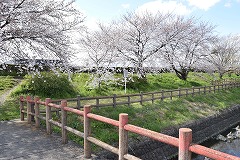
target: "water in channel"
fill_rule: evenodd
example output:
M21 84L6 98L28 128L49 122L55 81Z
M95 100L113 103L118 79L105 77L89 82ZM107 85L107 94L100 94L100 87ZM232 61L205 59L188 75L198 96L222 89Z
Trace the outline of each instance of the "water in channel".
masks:
M224 136L222 135L218 135L218 138L217 136L215 141L206 142L209 144L207 146L215 150L217 150L228 154L233 155L237 157L240 157L240 130L239 126L235 128L230 132ZM198 156L195 155L193 159L194 160L210 160L210 158L207 158L203 156L198 155Z

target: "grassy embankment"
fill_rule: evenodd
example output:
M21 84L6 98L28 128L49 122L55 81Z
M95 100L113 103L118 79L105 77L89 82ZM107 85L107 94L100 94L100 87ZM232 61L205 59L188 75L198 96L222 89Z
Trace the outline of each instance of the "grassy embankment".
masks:
M214 114L232 105L240 103L239 95L240 93L240 89L233 89L229 90L213 93L207 93L207 95L199 95L191 97L174 98L173 100L156 101L156 103L152 105L151 103L146 103L142 106L138 104L132 104L131 107L123 106L119 106L115 108L109 107L110 108L93 109L93 113L101 115L118 120L119 113L128 113L129 117L129 123L142 127L156 131L160 131L168 127L180 124ZM138 81L136 78L134 83L128 83L128 93L137 93L140 91L146 92L164 89L172 89L180 87L185 88L193 86L199 86L210 85L212 77L207 74L197 73L190 73L188 81L179 80L174 74L166 73L159 75L148 75L147 81ZM109 95L114 93L119 94L124 94L123 86L108 85L103 85L101 90L90 89L84 85L89 75L83 74L73 76L73 85L77 94L84 96ZM92 132L93 136L98 138L105 142L112 143L117 142L118 137L117 128L100 122L92 121ZM83 129L82 123L83 119L74 115L68 117L68 119L70 126L82 131ZM3 105L3 109L7 106L14 112L16 111L16 107L12 104L9 105ZM82 142L82 138L77 138L71 134L71 138L78 142ZM137 135L130 134L131 137L137 138ZM16 93L20 94L21 86ZM74 97L77 95L71 95ZM6 120L6 118L2 120Z
M12 79L14 78L10 76L0 76L0 96L9 89L13 87L16 83L16 80Z
M19 116L18 106L16 105L16 101L14 101L14 98L10 97L6 97L8 98L3 105L1 101L0 105L1 103L0 110L0 120L7 120L15 118ZM14 87L17 83L17 80L10 76L0 76L0 95L2 98L2 95L10 89ZM0 98L2 102L5 99Z

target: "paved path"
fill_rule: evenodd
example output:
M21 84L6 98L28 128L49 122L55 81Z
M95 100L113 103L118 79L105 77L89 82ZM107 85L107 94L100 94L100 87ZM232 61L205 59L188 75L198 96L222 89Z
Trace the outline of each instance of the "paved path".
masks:
M43 159L50 160L62 160L83 159L83 150L81 146L71 142L67 144L62 144L60 136L54 134L49 136L44 132L40 130L37 130L33 127L26 125L26 122L21 122L18 120L13 120L11 121L1 121L0 124L0 160L26 160L24 159L33 160Z

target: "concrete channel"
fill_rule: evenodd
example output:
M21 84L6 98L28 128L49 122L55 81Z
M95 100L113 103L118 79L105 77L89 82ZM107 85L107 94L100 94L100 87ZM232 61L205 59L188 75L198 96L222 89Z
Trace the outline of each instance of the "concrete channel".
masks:
M208 117L195 121L192 123L187 124L171 128L170 128L160 133L162 133L176 137L178 137L178 132L179 128L191 128L193 133L193 143L201 144L227 130L236 125L240 123L240 105L236 105L228 109L223 110L218 114ZM149 139L145 137L142 137L141 141L137 143L137 142L132 143L129 148L129 153L138 157L142 159L151 160L159 160L159 159L163 160L176 159L173 157L176 157L178 152L177 148L157 141ZM107 159L117 159L117 156L109 152L103 152L97 156Z

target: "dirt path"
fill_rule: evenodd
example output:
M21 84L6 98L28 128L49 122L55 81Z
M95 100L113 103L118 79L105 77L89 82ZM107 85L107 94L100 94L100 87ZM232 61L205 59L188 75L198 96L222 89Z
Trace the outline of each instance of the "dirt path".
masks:
M0 96L0 105L2 105L10 94L11 94L12 91L16 89L21 82L21 80L16 80L18 81L14 87L8 90L4 93L1 95Z

